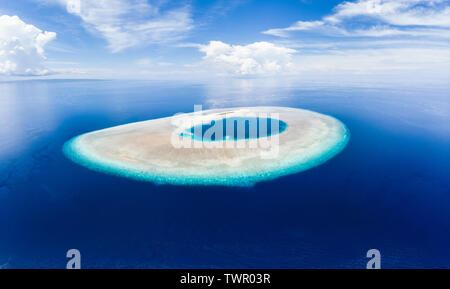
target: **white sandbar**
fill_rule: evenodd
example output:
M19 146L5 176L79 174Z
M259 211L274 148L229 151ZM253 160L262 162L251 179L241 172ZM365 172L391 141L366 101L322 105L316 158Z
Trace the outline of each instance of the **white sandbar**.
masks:
M260 181L270 180L285 175L297 173L322 164L343 150L348 142L350 135L344 124L332 117L306 110L280 107L244 107L242 108L218 109L203 111L201 118L205 120L222 119L224 114L236 116L247 116L249 112L262 113L277 113L282 121L287 123L287 129L278 135L279 139L278 153L276 158L261 158L261 148L204 148L176 148L172 145L171 138L176 128L173 123L178 118L197 118L193 113L123 125L83 134L72 139L64 145L64 153L75 162L94 170L159 184L248 186ZM237 140L241 142L248 142L251 140Z

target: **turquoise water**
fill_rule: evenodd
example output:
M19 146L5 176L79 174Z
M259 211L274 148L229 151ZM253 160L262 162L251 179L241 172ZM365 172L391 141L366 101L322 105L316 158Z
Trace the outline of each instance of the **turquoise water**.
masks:
M263 137L268 137L279 134L285 131L288 125L282 120L268 118L250 117L229 117L218 120L214 120L210 122L194 126L186 130L181 136L190 137L193 139L201 141L207 141L242 140L257 139Z
M350 132L344 124L339 123L339 138L318 152L310 155L299 155L292 159L282 160L278 160L278 166L271 170L264 172L252 172L244 173L239 170L230 175L224 175L219 169L218 174L214 174L206 176L196 174L192 174L188 171L182 171L178 174L170 173L155 173L150 171L142 170L138 167L132 165L103 158L92 152L83 145L83 135L78 136L71 139L63 145L63 153L70 159L76 163L95 171L106 173L112 175L128 178L140 181L146 181L162 185L167 184L189 186L217 186L240 187L250 187L259 182L271 180L287 175L302 172L324 163L340 153L346 146L350 139ZM273 122L266 131L262 130L257 134L259 137L272 135L286 131L287 125L283 120L264 119L257 123L268 122ZM241 121L242 127L247 132L241 134L251 138L250 130L251 120L258 121L257 119L239 118L232 118L224 120ZM211 124L199 126L202 130L198 133L199 140L206 141L201 136L213 126L214 122L209 123ZM238 137L236 126L234 126L235 130L231 134L236 140L240 140Z

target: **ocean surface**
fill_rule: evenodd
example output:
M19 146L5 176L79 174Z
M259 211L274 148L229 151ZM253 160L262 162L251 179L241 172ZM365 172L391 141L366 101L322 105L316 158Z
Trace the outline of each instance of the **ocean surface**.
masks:
M49 80L0 82L0 268L66 268L66 251L77 248L81 253L81 268L366 268L366 251L377 248L381 253L381 268L450 268L450 84L441 86L410 84L406 85L358 84L353 85L313 83L277 83L249 79L206 83L93 80ZM203 109L265 105L284 106L308 109L336 117L346 125L351 133L351 139L344 151L323 165L301 173L282 177L247 188L156 185L91 171L70 161L62 152L62 145L74 136L108 127L193 111L195 105L203 105Z

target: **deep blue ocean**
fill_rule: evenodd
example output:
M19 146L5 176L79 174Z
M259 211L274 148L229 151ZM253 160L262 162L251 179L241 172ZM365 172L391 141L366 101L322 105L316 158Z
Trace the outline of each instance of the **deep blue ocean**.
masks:
M249 79L207 83L89 80L18 81L0 83L0 268L66 268L66 251L75 248L81 252L82 268L365 268L367 261L366 252L373 248L381 251L381 268L450 268L450 86L406 85L328 85L319 83L277 84ZM301 173L259 183L249 188L154 185L92 171L74 163L63 155L62 146L70 138L87 132L127 123L169 116L181 112L192 112L195 104L202 104L204 109L227 107L269 105L284 106L308 109L334 116L343 122L351 132L350 142L343 152L323 165Z

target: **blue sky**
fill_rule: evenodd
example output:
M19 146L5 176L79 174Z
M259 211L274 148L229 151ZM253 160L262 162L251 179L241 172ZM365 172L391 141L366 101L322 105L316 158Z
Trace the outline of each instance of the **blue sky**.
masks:
M406 77L419 73L432 77L448 78L450 63L450 0L357 0L353 1L277 0L177 0L22 0L10 1L2 0L0 4L0 74L2 78L32 77L169 78L240 77L311 77L336 76L349 77L363 74L387 77L393 75Z

